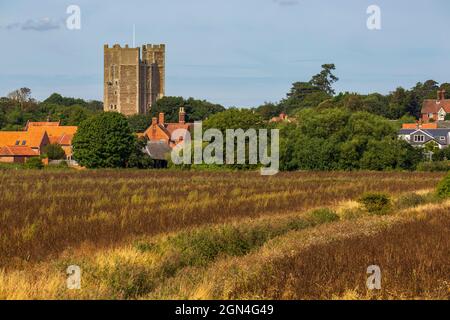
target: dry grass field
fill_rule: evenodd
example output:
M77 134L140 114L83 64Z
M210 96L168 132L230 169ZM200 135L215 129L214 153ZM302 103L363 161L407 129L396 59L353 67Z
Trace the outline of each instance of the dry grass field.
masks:
M366 172L344 173L281 173L273 177L263 177L254 172L119 171L37 171L3 170L0 175L0 299L372 299L448 299L450 295L450 270L448 260L450 253L450 201L438 201L432 194L443 175L439 173L382 173ZM371 215L356 201L364 192L387 192L394 201L387 215ZM383 277L383 288L375 292L366 289L367 266L380 265ZM77 264L82 269L82 290L66 289L66 267Z

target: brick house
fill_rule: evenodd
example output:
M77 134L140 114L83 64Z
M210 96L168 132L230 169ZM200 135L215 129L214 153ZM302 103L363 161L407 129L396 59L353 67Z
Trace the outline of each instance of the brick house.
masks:
M33 135L38 135L42 132L46 132L49 138L50 144L57 144L61 146L65 153L68 160L71 160L73 152L72 145L72 140L78 129L78 126L60 126L59 122L47 123L37 123L29 122L26 128L27 132Z
M28 158L38 156L40 155L43 147L50 143L50 139L45 131L37 132L33 133L24 131L5 131L0 133L0 162L16 162L24 163Z
M23 131L0 131L0 162L17 162L24 163L28 158L33 157L40 156L44 147L49 144L59 144L65 152L67 160L71 160L72 154L72 140L77 130L77 126L61 126L59 122L28 122Z
M428 99L424 100L421 112L421 117L422 121L426 123L429 122L444 121L447 115L450 114L450 99L445 99L445 90L439 90L438 95L436 100L432 99Z
M165 113L160 113L158 118L154 117L150 126L143 134L138 134L138 136L148 139L147 145L144 151L153 159L161 162L166 162L167 157L173 147L182 142L186 139L184 137L187 132L192 133L194 124L192 123L186 123L186 114L182 106L179 111L179 121L176 123L169 123L165 122ZM172 139L172 135L176 130L181 130L181 137L175 140ZM164 166L164 164L162 163L159 165Z
M172 134L177 130L185 130L185 132L191 132L193 128L193 123L186 123L185 118L186 114L184 108L180 108L179 113L179 119L178 123L166 123L164 113L160 113L158 118L154 117L150 126L144 133L144 137L145 137L151 142L157 142L164 143L168 145L172 148L179 143L185 139L183 137L176 141L172 140Z
M29 158L38 156L38 153L31 148L27 146L3 146L5 147L0 147L0 162L5 163L25 163Z

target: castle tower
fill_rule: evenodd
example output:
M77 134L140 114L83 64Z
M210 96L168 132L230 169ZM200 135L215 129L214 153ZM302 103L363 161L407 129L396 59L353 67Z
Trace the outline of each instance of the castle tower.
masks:
M146 83L147 90L147 94L146 101L151 105L157 100L165 96L165 44L155 45L147 44L142 47L142 59L147 67L147 85Z
M120 45L116 44L111 48L107 45L104 46L104 111L112 111L119 112L127 116L138 114L146 114L154 103L158 99L164 96L165 84L165 45L147 45L143 46L143 55L142 60L140 54L140 48L129 48L127 44L123 49Z

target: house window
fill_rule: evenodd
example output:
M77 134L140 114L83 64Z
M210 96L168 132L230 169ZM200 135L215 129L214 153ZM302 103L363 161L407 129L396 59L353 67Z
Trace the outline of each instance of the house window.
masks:
M434 118L434 114L433 113L429 113L428 116L431 120L432 119Z
M445 141L447 139L443 136L441 136L440 139L441 141Z
M26 140L22 141L22 146L25 146L26 145L26 141L24 141Z
M425 140L425 136L423 135L415 135L414 138L414 142L424 142Z
M20 145L20 141L18 139L15 143L16 146Z

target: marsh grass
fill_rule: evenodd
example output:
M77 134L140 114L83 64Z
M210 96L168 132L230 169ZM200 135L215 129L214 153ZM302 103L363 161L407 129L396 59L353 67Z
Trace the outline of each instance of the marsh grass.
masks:
M261 177L257 173L241 172L137 171L20 171L0 171L0 198L2 205L0 216L0 299L100 299L181 298L240 298L281 297L286 298L303 297L291 269L283 267L282 260L289 264L302 254L307 245L330 241L342 234L351 238L355 233L361 236L358 241L362 241L371 234L369 224L384 226L387 220L410 214L411 208L433 212L442 207L439 199L429 194L441 178L442 174L426 173L284 173L274 177ZM387 192L392 199L392 217L371 216L357 200L366 192ZM83 289L77 293L65 290L66 267L75 264L83 269ZM362 295L363 291L347 292L352 289L340 282L341 291L333 290L322 297ZM272 279L266 283L274 285L272 292L262 285L267 277ZM409 253L413 254L424 252L418 249ZM320 238L307 238L310 233Z
M100 171L40 171L0 170L0 200L2 207L0 214L0 268L8 268L34 261L42 261L56 256L69 247L76 247L89 241L99 248L115 246L131 237L152 236L204 225L222 223L236 219L257 218L266 215L281 215L291 212L304 212L313 208L330 206L342 201L354 199L367 191L376 192L383 191L395 194L416 190L418 185L422 188L434 188L442 175L431 173L374 173L370 172L344 173L281 173L274 177L263 177L253 172L216 172L108 170Z

